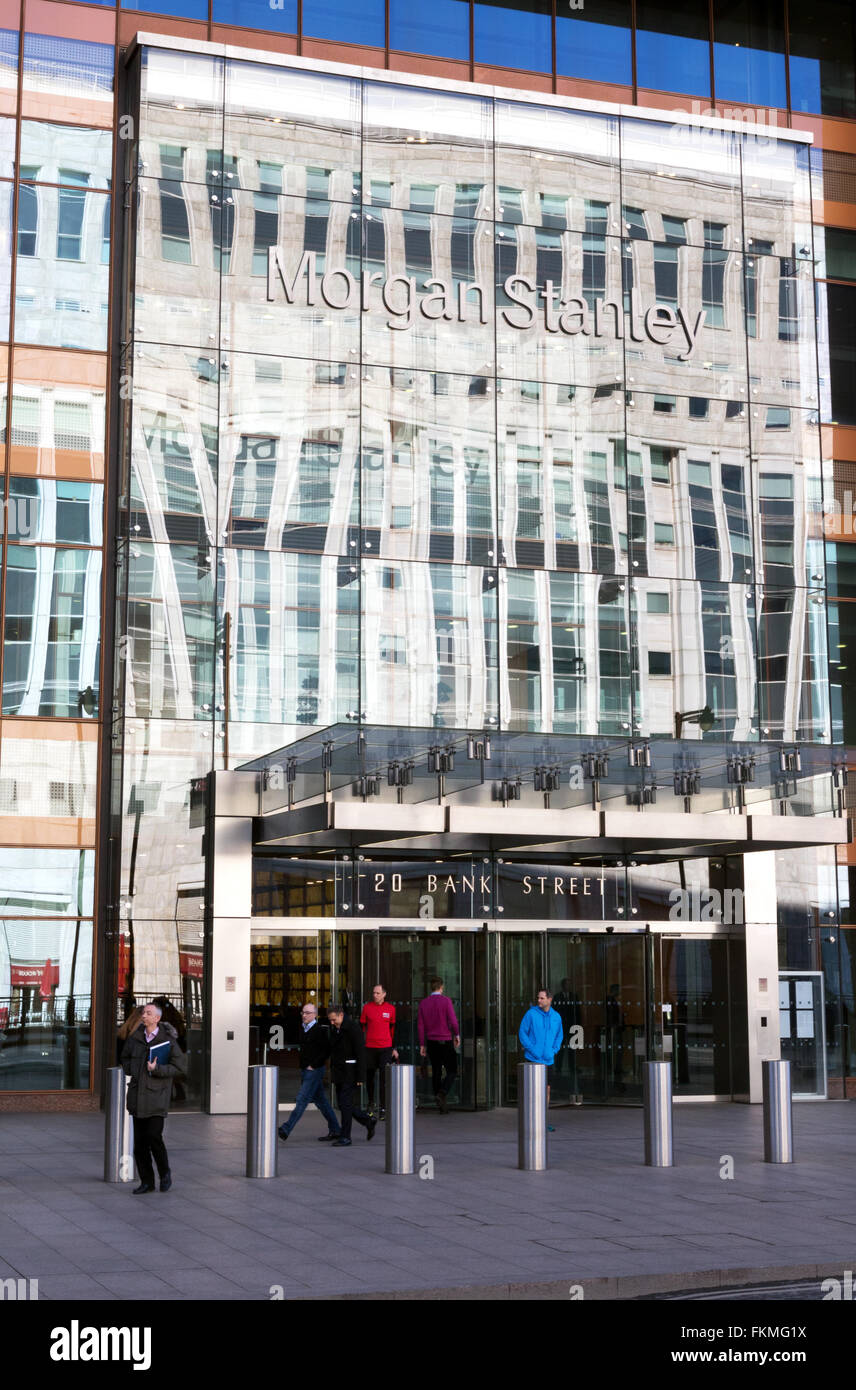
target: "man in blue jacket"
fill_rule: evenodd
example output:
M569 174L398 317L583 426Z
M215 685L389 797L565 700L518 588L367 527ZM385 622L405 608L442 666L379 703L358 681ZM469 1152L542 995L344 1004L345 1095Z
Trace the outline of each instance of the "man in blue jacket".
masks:
M561 1048L563 1037L562 1017L552 1007L552 992L542 988L537 994L537 1004L531 1007L524 1016L519 1029L519 1039L527 1062L545 1065L547 1069L547 1104L549 1105L554 1056Z

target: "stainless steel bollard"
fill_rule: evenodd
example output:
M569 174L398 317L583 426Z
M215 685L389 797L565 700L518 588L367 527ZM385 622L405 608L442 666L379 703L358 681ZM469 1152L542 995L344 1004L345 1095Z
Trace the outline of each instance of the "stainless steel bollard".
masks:
M673 1166L672 1107L672 1077L671 1062L645 1061L643 1078L644 1132L645 1162L647 1166L665 1167Z
M126 1103L127 1086L129 1079L120 1066L107 1069L107 1082L105 1114L104 1182L128 1182L134 1180L133 1144L134 1140L133 1117L128 1113Z
M788 1060L762 1061L764 1140L764 1161L770 1163L790 1163L794 1162L792 1111L791 1064Z
M518 1168L527 1171L544 1171L547 1167L547 1067L541 1064L523 1063L517 1067L518 1087Z
M413 1174L415 1170L414 1127L415 1107L415 1069L414 1065L388 1064L385 1070L386 1118L385 1149L385 1173L399 1175Z
M273 1178L277 1176L277 1159L278 1083L279 1067L255 1065L249 1067L247 1109L246 1156L246 1176L250 1178Z

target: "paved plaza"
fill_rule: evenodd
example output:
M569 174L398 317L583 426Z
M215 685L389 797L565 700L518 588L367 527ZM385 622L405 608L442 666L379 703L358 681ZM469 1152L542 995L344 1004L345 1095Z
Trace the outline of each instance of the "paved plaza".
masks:
M794 1107L796 1163L781 1167L762 1163L762 1108L722 1103L675 1106L675 1168L650 1170L643 1165L641 1109L551 1110L550 1168L541 1174L517 1171L516 1112L417 1114L416 1151L426 1176L394 1177L384 1174L383 1124L370 1144L357 1126L352 1148L337 1150L315 1141L326 1127L314 1111L308 1112L287 1143L279 1146L279 1178L263 1181L244 1178L244 1118L173 1114L165 1130L175 1184L171 1193L133 1196L130 1184L103 1183L103 1117L96 1115L3 1115L0 1119L0 1279L38 1279L39 1298L97 1300L376 1298L564 1299L577 1284L586 1299L632 1298L675 1290L819 1277L856 1269L856 1104L807 1102Z

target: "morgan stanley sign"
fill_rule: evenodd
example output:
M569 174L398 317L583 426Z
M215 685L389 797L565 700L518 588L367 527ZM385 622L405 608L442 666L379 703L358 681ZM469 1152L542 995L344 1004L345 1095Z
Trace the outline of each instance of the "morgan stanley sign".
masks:
M304 252L293 278L286 269L280 248L268 248L267 300L273 301L282 293L287 303L310 307L321 302L331 310L371 310L379 301L388 315L387 326L394 330L409 330L417 319L487 323L484 286L478 282L451 284L438 278L424 281L424 293L418 293L414 277L364 272L359 279L344 267L328 268L318 277L315 252ZM525 276L513 274L504 279L503 290L509 303L498 307L499 316L510 328L526 331L539 320L546 332L572 337L580 334L595 338L624 336L624 312L619 302L595 299L593 312L582 297L562 298L561 289L548 279L538 285ZM706 317L704 308L694 316L679 306L656 305L643 309L636 291L631 291L627 330L629 340L679 348L678 359L689 360Z

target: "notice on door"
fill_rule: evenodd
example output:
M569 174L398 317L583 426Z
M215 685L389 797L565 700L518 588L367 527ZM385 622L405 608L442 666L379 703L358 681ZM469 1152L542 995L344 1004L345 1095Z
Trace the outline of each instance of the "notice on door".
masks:
M813 1010L798 1010L796 1015L797 1023L797 1038L814 1038L815 1034L814 1029L814 1019Z

